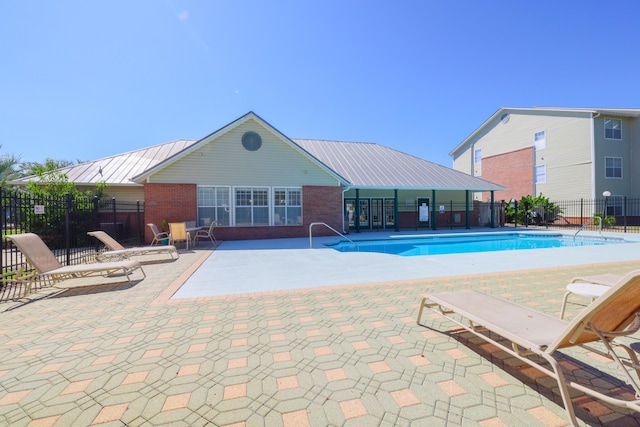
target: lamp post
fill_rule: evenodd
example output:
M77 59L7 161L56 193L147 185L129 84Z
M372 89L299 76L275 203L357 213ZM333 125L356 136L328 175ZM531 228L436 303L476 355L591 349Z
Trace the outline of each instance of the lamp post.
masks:
M601 231L603 226L605 219L607 215L607 206L608 198L611 196L611 192L607 190L603 192L604 202L604 208L600 226Z

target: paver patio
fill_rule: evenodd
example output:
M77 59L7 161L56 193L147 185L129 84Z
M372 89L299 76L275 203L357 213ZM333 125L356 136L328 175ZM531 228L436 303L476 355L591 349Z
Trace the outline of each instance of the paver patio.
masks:
M575 275L621 273L640 267L638 261L370 284L249 295L171 300L171 295L211 251L200 248L181 252L180 260L145 265L147 278L130 286L124 283L82 287L54 295L50 289L37 292L27 301L0 304L0 424L15 426L151 426L399 426L466 425L493 426L530 425L562 426L567 424L554 381L460 332L436 316L429 318L430 327L417 326L415 320L422 293L470 288L484 290L558 316L566 282ZM574 401L578 418L586 425L640 425L640 416L576 394ZM596 356L570 351L564 364L577 375L592 375L580 362ZM613 371L593 380L618 393L632 393ZM569 304L568 318L581 307Z

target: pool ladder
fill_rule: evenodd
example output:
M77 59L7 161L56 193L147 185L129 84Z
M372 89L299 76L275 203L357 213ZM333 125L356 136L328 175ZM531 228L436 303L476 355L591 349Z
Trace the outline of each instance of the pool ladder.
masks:
M336 230L334 228L323 222L314 222L309 225L309 244L311 249L312 247L312 230L313 226L318 225L323 225L332 231L340 236L353 244L357 247L357 244L352 240L347 237L343 234Z
M579 232L583 230L583 228L587 226L591 221L595 219L599 220L599 233L602 234L602 228L603 218L594 216L587 219L587 220L578 230L574 235L574 241Z

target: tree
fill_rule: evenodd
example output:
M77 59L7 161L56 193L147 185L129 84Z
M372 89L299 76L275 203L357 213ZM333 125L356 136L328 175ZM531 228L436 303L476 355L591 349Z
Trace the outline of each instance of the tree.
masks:
M512 200L505 208L505 215L507 223L516 221L522 224L529 223L533 223L537 225L553 223L562 212L562 210L541 193L540 195L534 198L532 195L523 196L520 201Z
M22 177L37 175L37 171L42 169L51 170L60 169L71 166L81 163L81 161L74 162L70 160L60 159L55 159L47 158L44 163L36 162L22 162L20 165L20 173Z
M16 176L18 172L17 167L20 163L19 157L12 154L0 156L0 186L4 187L7 181L12 178ZM0 149L2 147L0 144Z
M95 190L89 190L83 193L78 190L75 183L70 181L67 175L62 172L60 166L62 164L66 164L67 161L58 161L47 158L44 165L34 163L30 166L32 174L36 176L39 180L32 180L28 182L27 189L33 195L61 197L68 193L74 198L81 196L90 197L97 196L99 199L105 196L104 190L109 186L104 182L97 182Z

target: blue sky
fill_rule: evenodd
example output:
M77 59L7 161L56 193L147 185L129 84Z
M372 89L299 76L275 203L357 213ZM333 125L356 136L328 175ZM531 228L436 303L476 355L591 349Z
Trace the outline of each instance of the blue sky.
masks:
M181 138L199 139L252 110L290 138L303 138L374 142L450 167L449 152L501 107L551 106L640 108L640 56L638 52L640 3L634 0L618 1L428 1L330 0L214 1L159 0L51 1L3 1L0 22L0 154L15 154L25 161L41 161L45 159L92 160Z

